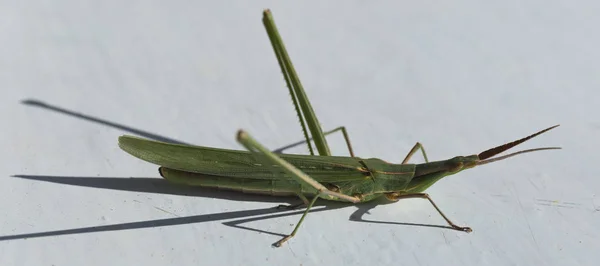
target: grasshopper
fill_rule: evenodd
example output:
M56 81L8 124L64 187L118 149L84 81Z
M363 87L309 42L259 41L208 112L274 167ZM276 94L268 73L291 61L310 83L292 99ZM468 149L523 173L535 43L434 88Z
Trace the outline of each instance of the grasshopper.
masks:
M278 247L295 235L306 216L318 198L356 203L369 201L382 197L392 201L411 198L427 199L453 229L470 233L472 228L457 226L440 210L425 190L444 177L481 165L505 159L519 154L542 150L561 149L557 147L550 147L525 150L494 158L494 156L558 126L553 126L526 137L484 151L476 155L460 156L445 160L430 162L422 145L418 141L400 164L392 164L376 158L365 159L355 156L345 126L324 133L296 73L274 22L271 12L267 9L263 13L263 22L294 104L311 155L289 154L275 154L255 140L250 134L242 130L237 131L237 141L249 151L243 151L164 143L131 136L120 136L118 140L120 149L140 159L158 165L160 175L167 180L177 184L233 190L242 192L275 195L297 195L302 201L298 204L286 206L282 205L278 206L290 209L305 207L306 209L292 232L272 245ZM351 156L332 156L325 136L341 130ZM409 159L420 149L426 163L416 164L408 164ZM315 155L311 143L313 139L319 155Z

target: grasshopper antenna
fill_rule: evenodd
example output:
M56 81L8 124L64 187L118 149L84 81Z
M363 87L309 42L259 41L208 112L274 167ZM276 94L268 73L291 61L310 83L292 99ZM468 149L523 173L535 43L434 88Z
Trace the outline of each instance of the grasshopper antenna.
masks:
M513 153L493 159L488 159L499 154L520 144L539 135L559 126L558 124L554 126L550 127L528 136L515 141L511 142L489 149L478 154L478 158L480 159L479 165L508 158L516 155L531 152L545 150L558 149L562 149L559 147L552 147L540 148L525 150Z

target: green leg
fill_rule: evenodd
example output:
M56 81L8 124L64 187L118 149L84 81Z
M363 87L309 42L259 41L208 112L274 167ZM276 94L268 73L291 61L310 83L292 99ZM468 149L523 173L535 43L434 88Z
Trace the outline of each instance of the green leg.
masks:
M299 228L300 224L301 224L311 208L314 204L318 198L318 196L315 196L312 201L308 204L306 209L296 226L290 235L286 236L280 240L273 244L273 246L278 247L279 247L284 243L290 239L295 236L296 233Z
M406 156L404 160L403 159L402 164L406 164L411 157L420 149L421 150L426 163L430 162L429 161L425 151L421 143L417 142L409 152Z
M305 212L292 233L276 243L276 246L280 246L284 242L288 240L295 235L304 218L313 205L317 198L327 196L356 203L361 200L357 197L353 197L336 192L330 190L294 166L270 151L259 143L244 131L240 130L237 135L237 140L250 151L262 154L271 162L275 165L281 166L281 169L303 186L312 190L311 193L315 194L315 198L309 203ZM302 191L297 192L301 193Z
M466 232L472 232L472 229L469 227L461 227L456 225L448 218L444 215L444 214L437 206L427 193L418 193L399 195L396 193L392 193L388 194L385 195L388 199L396 201L401 199L416 198L423 198L429 200L429 201L438 212L446 221L453 229Z
M326 136L341 130L346 143L348 148L349 153L351 157L355 157L351 143L349 139L349 136L345 127L343 126L342 126L326 132L324 132L324 136ZM286 146L273 151L275 153L281 153L285 150L299 145L307 142L305 139L304 141L300 141ZM309 138L309 142L313 140L313 138Z
M349 139L349 136L345 127L344 126L340 126L340 127L334 129L330 131L325 132L324 134L325 136L336 132L341 130L345 141L347 145L348 150L351 157L355 157L351 143Z
M276 26L271 12L268 9L263 12L263 22L285 80L301 125L311 155L315 155L308 137L307 125L316 147L320 156L331 156L330 150L323 133L319 122L294 68Z
M355 157L352 146L350 142L348 133L347 132L345 127L343 126L336 129L334 129L334 131L338 130L338 129L342 131L343 135L347 145L349 152L351 156L351 157Z

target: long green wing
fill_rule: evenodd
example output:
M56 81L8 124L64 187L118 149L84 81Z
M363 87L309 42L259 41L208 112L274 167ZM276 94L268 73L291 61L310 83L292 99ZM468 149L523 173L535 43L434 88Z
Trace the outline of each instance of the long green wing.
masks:
M284 172L276 170L277 166L265 165L265 161L258 158L252 152L195 146L164 143L126 135L119 137L119 147L128 153L142 160L158 165L177 170L220 176L259 179L280 179L285 176ZM319 182L332 182L362 180L368 172L360 162L361 158L353 157L297 155L283 154L279 156L292 164Z

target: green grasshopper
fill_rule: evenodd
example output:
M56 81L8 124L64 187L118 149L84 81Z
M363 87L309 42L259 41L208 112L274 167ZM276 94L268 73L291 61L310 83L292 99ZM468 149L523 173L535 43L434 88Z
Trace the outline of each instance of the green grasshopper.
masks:
M376 158L363 159L355 156L345 126L324 133L295 71L269 10L264 10L263 15L263 22L283 74L301 124L310 155L276 154L270 151L243 130L238 131L237 140L249 151L243 151L164 143L128 136L119 136L119 147L128 153L140 159L160 166L159 172L162 177L171 182L192 186L208 187L254 193L273 195L296 195L303 201L299 204L279 207L292 208L307 207L291 234L272 244L278 247L295 235L307 214L318 198L356 203L365 202L384 197L391 201L410 198L420 198L427 199L452 228L460 231L471 232L471 228L458 226L448 219L429 196L424 191L442 178L476 166L505 159L522 153L561 148L557 147L538 148L520 151L492 159L492 157L558 126L547 128L529 136L482 152L476 155L459 156L446 160L429 162L423 146L417 142L400 164L392 164ZM341 130L351 157L332 156L325 136ZM419 150L422 152L425 162L420 164L408 164L408 160ZM313 139L319 156L315 156L311 143Z

